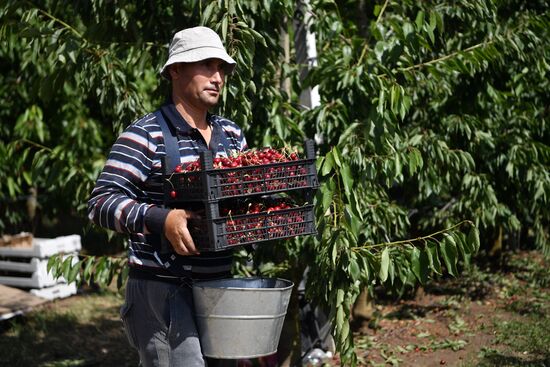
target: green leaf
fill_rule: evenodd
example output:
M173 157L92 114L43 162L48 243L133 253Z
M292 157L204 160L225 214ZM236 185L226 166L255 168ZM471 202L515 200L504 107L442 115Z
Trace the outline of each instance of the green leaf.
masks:
M349 198L353 189L354 181L352 175L351 169L350 168L347 164L343 164L341 167L340 172L346 196Z
M478 253L480 246L479 231L476 226L472 226L468 234L467 239L468 243L472 245L473 247L474 253Z
M431 44L435 43L435 39L434 32L432 28L428 27L426 31L427 32L431 42L433 43Z
M439 256L436 243L430 242L425 245L425 251L428 257L429 264L431 269L437 274L441 275L442 273L441 263L439 257Z
M332 190L331 191L329 187L325 183L321 185L320 190L320 191L322 195L322 206L323 214L326 213L330 206L332 202L334 194Z
M381 255L380 269L379 273L379 277L382 282L383 282L387 281L390 264L389 249L387 246L383 251Z
M450 235L448 235L439 243L441 253L447 269L450 274L456 277L458 273L456 265L457 263L457 252L456 245L454 241Z
M350 137L351 136L357 133L356 132L355 130L361 126L361 124L357 122L354 122L346 128L342 134L340 135L338 144L341 144L347 142Z
M259 33L258 32L251 28L249 28L249 30L256 40L260 42L264 47L267 47L267 45L264 37Z
M341 330L342 327L345 321L345 315L343 307L341 304L339 304L337 305L336 318L336 327Z
M394 283L396 271L394 262L390 259L389 264L388 271L388 275L390 282L391 285L394 285Z
M421 30L424 24L424 11L419 11L417 14L417 16L415 22L417 30Z
M343 166L342 165L343 160L342 160L340 152L338 148L339 147L334 147L331 151L335 166L339 167Z
M419 270L419 274L420 276L419 280L423 285L428 279L429 274L430 276L430 267L429 256L426 250L418 251L420 251L419 261L420 265Z
M317 172L321 173L321 168L324 162L325 158L326 157L320 157L316 159L315 162Z
M360 258L362 265L362 274L364 278L364 283L365 283L369 284L372 280L371 266L369 261L368 259L368 255L364 255L364 256Z
M349 337L350 327L349 321L345 321L342 325L341 330L341 334L342 338L346 338L347 339Z
M339 289L337 290L336 305L341 305L343 303L345 295L345 291L343 289Z
M222 34L222 38L225 42L229 41L227 40L228 22L228 16L224 16L222 20L221 28Z
M402 171L402 166L400 157L397 153L394 157L395 175L397 176L401 175Z
M432 11L433 12L430 12L429 26L433 31L436 28L437 24L437 13Z
M459 253L459 255L463 260L464 265L466 269L470 268L471 263L470 265L471 253L472 253L471 248L467 245L467 241L465 240L465 236L461 233L457 233L453 234L455 241L457 245L457 249Z
M48 260L47 265L47 272L52 274L55 278L56 271L59 261L59 256L58 254L54 254L56 255L52 255Z
M8 190L10 197L15 197L17 192L19 191L18 186L15 182L13 178L11 176L7 178L7 182Z
M390 97L390 106L392 112L397 115L399 112L399 108L401 100L401 86L397 85L393 85L391 88Z
M331 172L334 166L334 159L332 153L333 152L328 152L324 160L324 165L323 163L321 174L324 176Z
M73 257L70 255L65 258L61 267L62 270L62 274L65 279L68 280L69 276L72 266Z
M103 256L97 259L97 263L94 270L94 281L98 283L99 284L101 284L103 276L105 276L103 274L105 270L106 262L106 258Z
M32 181L33 181L31 176L31 172L27 171L21 172L26 184L30 186L32 186Z
M425 251L420 251L418 248L414 247L411 252L410 258L412 270L414 274L421 284L426 284L429 267L429 261L428 256Z
M332 255L331 257L333 267L336 263L338 258L338 248L336 244L335 243L332 247Z
M81 261L77 261L73 264L71 264L71 268L68 275L67 280L66 278L68 284L75 282L79 273L81 266L82 262Z
M377 111L379 115L383 115L384 114L385 104L385 99L386 93L384 89L382 89L379 94L378 104L377 109Z
M91 269L92 271L92 267L95 261L95 257L93 256L89 256L85 261L85 263L83 269L83 281L88 282L90 282L92 274Z

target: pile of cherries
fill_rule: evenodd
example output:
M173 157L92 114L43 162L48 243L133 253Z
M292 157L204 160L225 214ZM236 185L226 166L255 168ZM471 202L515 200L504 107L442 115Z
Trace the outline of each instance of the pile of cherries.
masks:
M307 186L307 167L302 163L279 165L273 163L279 163L297 161L301 159L296 152L290 152L285 149L261 148L231 154L226 157L217 157L213 159L213 169L227 170L229 171L220 173L219 179L221 191L223 197L292 189ZM186 164L176 166L174 173L184 173L201 171L201 161L197 160ZM180 184L196 185L200 177L196 175L188 175L184 181L180 180ZM170 196L176 199L177 191L171 190Z
M231 209L221 207L220 214L226 218L227 244L232 245L243 243L294 236L302 234L306 228L304 224L305 218L303 210L284 199L269 204L265 204L261 202L252 202L247 205L241 206ZM241 217L240 214L253 214L253 215ZM295 209L288 211L285 209Z
M298 160L300 156L295 152L289 152L285 149L278 150L270 147L264 147L266 148L253 149L242 152L234 151L226 157L217 157L213 159L213 169L224 169L263 165L274 163ZM174 171L175 173L186 172L201 171L201 166L200 161L198 160L185 164L177 165Z

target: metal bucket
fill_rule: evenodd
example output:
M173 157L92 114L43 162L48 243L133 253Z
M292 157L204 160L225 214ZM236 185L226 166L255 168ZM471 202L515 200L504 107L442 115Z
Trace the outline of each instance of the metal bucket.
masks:
M224 359L230 359L253 358L272 354L276 352L292 290L293 283L285 279L252 277L250 278L232 278L217 280L196 282L193 286L193 292L197 323L203 355L213 358Z

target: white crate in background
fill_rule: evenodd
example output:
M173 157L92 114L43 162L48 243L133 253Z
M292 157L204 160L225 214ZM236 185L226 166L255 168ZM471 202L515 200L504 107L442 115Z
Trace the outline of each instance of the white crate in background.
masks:
M33 247L0 247L0 256L5 257L27 257L46 258L59 253L73 253L81 250L81 239L80 235L73 234L75 235L62 236L50 239L40 238L33 238Z
M4 260L0 262L0 270L9 271L12 275L4 275L0 274L0 284L25 288L42 288L62 283L66 283L66 280L62 277L56 279L52 274L48 272L47 267L48 259L41 259L33 258L27 263L23 262L9 261ZM78 260L78 256L75 252L75 254L66 255L63 257L72 256L72 263L75 264Z
M0 270L20 272L28 273L32 273L41 269L45 267L47 268L47 264L49 259L31 258L27 258L28 261L14 261L13 258L4 258L4 260L0 260Z

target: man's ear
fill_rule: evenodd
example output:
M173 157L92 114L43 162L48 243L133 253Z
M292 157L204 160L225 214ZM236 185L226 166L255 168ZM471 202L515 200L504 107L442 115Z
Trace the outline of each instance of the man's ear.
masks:
M173 80L175 80L179 78L180 74L179 71L180 73L179 63L175 63L168 66L168 70L170 75L170 79Z

